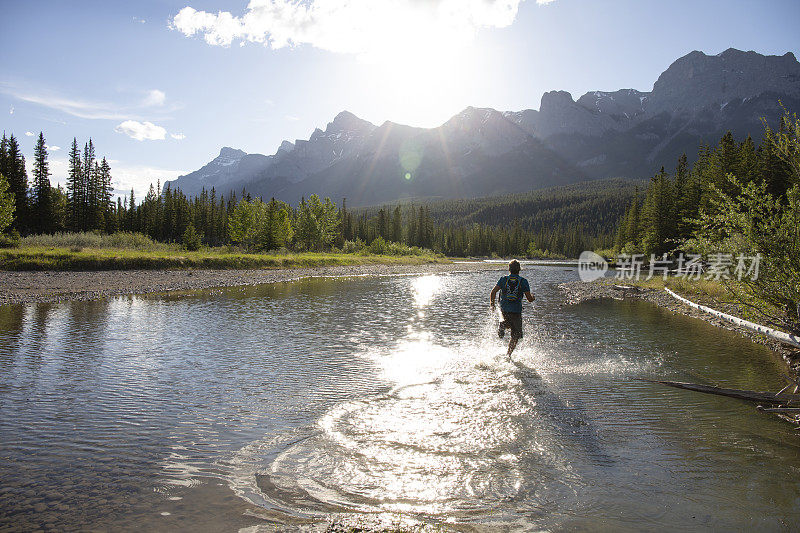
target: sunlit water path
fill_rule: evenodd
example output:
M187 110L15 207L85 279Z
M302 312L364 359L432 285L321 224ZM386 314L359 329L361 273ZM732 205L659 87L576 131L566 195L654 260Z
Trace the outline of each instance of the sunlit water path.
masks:
M511 362L504 356L486 300L499 272L443 275L318 279L256 288L228 289L162 297L141 297L0 308L0 530L145 529L233 530L252 525L303 527L338 513L400 514L423 521L446 521L477 529L797 530L800 525L800 439L787 424L758 413L745 402L659 387L635 378L658 377L756 389L780 389L782 368L764 348L702 322L667 313L645 303L609 301L561 308L556 284L577 277L573 269L540 266L524 270L538 299L524 314L526 335Z

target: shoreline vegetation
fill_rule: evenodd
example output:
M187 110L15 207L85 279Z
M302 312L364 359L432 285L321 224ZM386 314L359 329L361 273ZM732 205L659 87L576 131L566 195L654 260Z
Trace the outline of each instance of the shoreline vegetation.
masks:
M60 247L47 248L41 247L28 247L20 249L10 249L0 250L0 269L11 271L92 271L125 270L204 269L252 270L259 269L324 267L329 266L390 265L421 265L433 263L451 263L448 259L430 253L415 255L362 254L340 252L288 252L248 253L236 250L218 249L192 251L182 250L149 251L143 250L104 248L71 249Z
M110 234L81 232L46 235L33 235L22 238L16 247L0 248L0 270L22 271L27 270L73 271L96 270L221 269L305 268L310 267L363 265L368 264L421 264L450 262L444 256L423 248L380 240L368 245L359 242L347 243L339 249L331 247L321 251L277 249L257 250L231 245L214 247L202 246L191 249L176 243L158 242L141 233L121 232Z

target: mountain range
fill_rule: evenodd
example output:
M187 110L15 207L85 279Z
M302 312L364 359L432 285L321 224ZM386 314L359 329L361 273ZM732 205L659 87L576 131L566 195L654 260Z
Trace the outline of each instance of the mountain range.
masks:
M301 197L313 194L346 199L350 206L364 206L410 198L466 198L518 192L606 177L648 178L662 166L671 168L683 152L693 160L701 143L715 144L728 129L740 140L750 134L756 141L762 137L764 117L773 126L784 110L800 111L800 64L791 52L776 57L730 49L713 56L696 50L678 59L661 74L648 93L632 89L588 92L576 100L565 90L544 93L539 109L510 112L468 107L437 128L417 128L387 121L378 126L343 110L323 130L316 129L308 140L284 141L273 155L249 154L233 148L223 147L217 157L198 170L165 184L191 195L213 188L222 194L245 189L253 196L274 197L295 204Z

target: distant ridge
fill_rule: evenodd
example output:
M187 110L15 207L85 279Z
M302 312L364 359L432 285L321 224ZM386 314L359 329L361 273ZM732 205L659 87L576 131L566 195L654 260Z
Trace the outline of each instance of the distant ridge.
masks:
M246 188L251 194L296 203L301 197L315 193L337 199L346 197L350 206L368 205L420 197L468 198L524 191L606 177L646 178L661 166L672 167L683 152L693 159L701 142L714 144L729 129L739 138L750 135L759 140L762 134L762 116L773 124L782 112L779 101L790 111L800 110L800 64L790 51L780 57L729 49L714 56L696 50L676 60L658 78L649 92L632 89L587 92L576 100L566 91L549 91L542 96L540 108L506 113L488 108L467 108L436 128L418 128L387 122L377 126L343 110L322 130L317 128L307 140L284 141L273 155L251 154L225 147L217 157L200 169L165 184L193 195L212 187L222 194Z

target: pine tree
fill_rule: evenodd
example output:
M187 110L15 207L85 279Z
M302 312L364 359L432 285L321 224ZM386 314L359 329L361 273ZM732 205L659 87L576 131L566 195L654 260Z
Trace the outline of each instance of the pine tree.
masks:
M744 185L756 180L757 174L758 161L755 144L752 138L748 135L739 147L739 159L736 174Z
M630 244L633 248L635 250L639 249L641 230L641 219L639 201L640 203L638 188L630 207L625 224L625 230L623 246Z
M9 190L10 188L6 179L2 173L0 173L0 232L2 232L13 223L15 207L15 199L13 194Z
M110 232L114 231L113 226L113 222L112 211L113 207L112 200L112 191L113 193L111 170L106 158L104 156L99 166L98 208L99 217L105 227L106 231Z
M0 171L4 174L8 182L10 194L14 195L16 215L13 227L20 231L26 231L27 213L27 197L28 191L27 174L25 166L25 159L21 152L17 141L13 134L8 138L6 153L3 163L3 167Z
M394 210L392 218L391 227L391 231L390 240L398 243L402 242L402 215L400 206L398 205Z
M83 180L83 172L81 164L80 152L78 148L77 139L74 138L70 149L69 158L69 168L67 180L67 187L68 225L71 230L76 231L80 231L84 229L82 224L84 199L83 193L84 189Z
M126 230L133 232L138 230L135 223L136 217L136 207L134 190L132 187L128 203L128 217L126 223Z
M50 173L47 159L48 155L44 137L41 131L34 149L33 178L33 188L31 226L38 233L48 232L52 231L52 222L53 214L50 194L51 188L49 177Z
M721 139L713 158L713 185L720 190L729 194L734 194L738 191L733 191L731 183L727 178L728 173L736 175L739 169L739 149L732 134L729 130Z
M10 166L8 160L8 139L4 131L1 141L0 139L0 174L4 175L9 172Z
M659 255L668 251L671 246L670 240L674 235L675 229L673 205L674 192L668 176L662 167L660 171L651 181L642 211L644 233L643 238L644 253Z
M95 162L95 150L91 137L84 147L83 156L81 167L83 174L81 180L83 205L81 206L82 214L81 226L83 231L91 230L97 228L99 176L98 168Z

